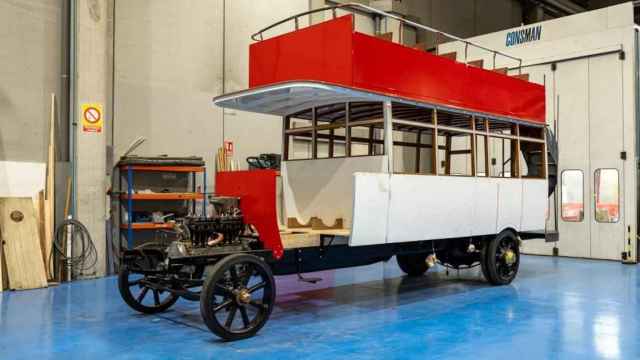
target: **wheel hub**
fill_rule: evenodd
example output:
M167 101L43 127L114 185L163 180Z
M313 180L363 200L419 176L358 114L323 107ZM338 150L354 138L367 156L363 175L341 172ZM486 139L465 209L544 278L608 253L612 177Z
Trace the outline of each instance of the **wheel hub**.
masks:
M242 305L247 304L251 301L251 295L247 289L241 289L236 295L236 299L237 303Z
M507 265L511 265L515 264L516 260L516 255L514 251L510 249L504 253L503 258L505 262Z

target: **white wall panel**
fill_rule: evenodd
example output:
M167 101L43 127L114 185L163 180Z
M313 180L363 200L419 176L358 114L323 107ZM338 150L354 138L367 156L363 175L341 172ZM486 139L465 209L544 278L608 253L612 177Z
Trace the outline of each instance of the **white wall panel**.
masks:
M479 235L495 234L496 230L498 211L498 183L490 178L477 178L475 182L473 197L468 201L473 210L472 214L473 218L472 235Z
M389 208L389 224L387 242L400 242L442 238L471 236L473 223L472 219L473 197L475 179L471 177L427 176L417 175L403 175L393 174L390 181L391 197Z
M518 231L520 230L520 226L522 207L522 197L521 193L522 189L522 180L516 179L491 179L497 182L498 186L498 220L496 230L498 233L506 228L513 228Z
M343 218L345 227L349 228L351 224L354 196L354 173L361 172L381 173L386 171L387 161L385 156L359 157L309 160L291 161L283 162L282 176L285 204L285 217L295 217L302 223L307 223L312 216L319 217L328 225L333 224L336 218Z
M356 246L380 244L384 244L386 240L389 206L390 175L377 173L355 173L355 177L353 190L354 194L353 201L354 216L349 245Z
M541 230L545 229L545 222L547 203L548 186L546 180L542 179L538 180L532 179L522 180L522 208L521 231Z

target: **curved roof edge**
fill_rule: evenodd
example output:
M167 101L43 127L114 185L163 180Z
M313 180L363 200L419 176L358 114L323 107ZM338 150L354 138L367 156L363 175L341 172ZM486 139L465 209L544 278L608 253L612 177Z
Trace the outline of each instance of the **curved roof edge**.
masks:
M534 120L520 119L494 114L472 111L460 108L420 102L388 94L377 93L365 90L316 81L291 81L262 86L222 95L213 98L213 103L223 108L279 116L288 116L315 107L348 102L379 102L390 101L419 107L450 111L455 113L485 117L490 119L515 123L521 123L533 126L541 127L545 125Z

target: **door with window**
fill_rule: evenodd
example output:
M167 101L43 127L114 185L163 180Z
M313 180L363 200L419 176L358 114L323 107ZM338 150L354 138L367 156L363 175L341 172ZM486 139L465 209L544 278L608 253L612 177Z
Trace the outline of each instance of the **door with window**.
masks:
M622 66L617 54L604 56L593 57L589 59L589 141L590 173L591 181L590 192L591 214L590 231L591 235L590 248L590 257L595 258L620 260L624 244L625 234L620 201L623 185L623 165L620 154L624 149L623 139Z
M583 257L587 258L591 256L590 245L590 204L588 200L588 190L590 185L589 166L589 112L588 108L589 98L589 78L588 74L589 62L588 58L574 61L558 63L554 79L557 91L557 95L553 104L557 107L559 156L559 185L557 189L560 193L559 210L560 218L558 223L559 241L557 245L560 256Z
M617 54L590 57L574 61L559 63L556 76L559 106L559 134L560 194L561 200L559 205L560 219L559 227L560 241L558 245L559 255L603 259L620 260L625 234L620 201L624 182L623 166L620 153L624 148L623 140L622 87L621 64Z

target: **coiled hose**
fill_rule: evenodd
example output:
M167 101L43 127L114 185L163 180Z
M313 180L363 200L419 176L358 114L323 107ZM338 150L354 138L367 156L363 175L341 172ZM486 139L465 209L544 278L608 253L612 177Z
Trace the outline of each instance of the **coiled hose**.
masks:
M71 268L72 273L84 272L93 269L97 262L97 251L94 243L87 229L80 221L72 219L68 219L61 222L56 230L50 257L56 256L65 268ZM80 252L67 258L65 251L65 246L70 231L71 241L71 253Z

